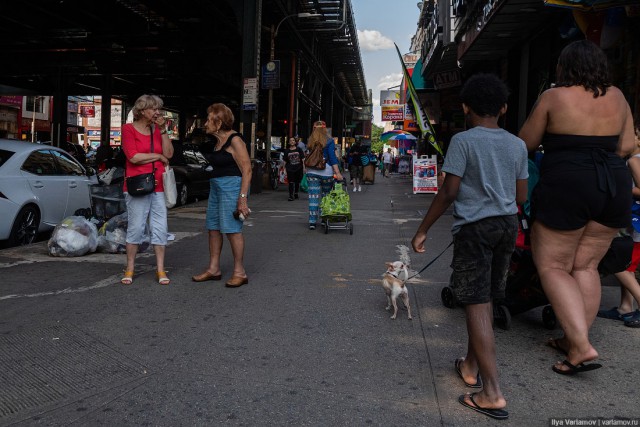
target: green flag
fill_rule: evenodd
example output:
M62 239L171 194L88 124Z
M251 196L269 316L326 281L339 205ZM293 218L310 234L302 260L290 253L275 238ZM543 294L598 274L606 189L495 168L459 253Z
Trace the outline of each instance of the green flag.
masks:
M435 133L428 116L426 112L423 108L418 97L410 75L404 62L398 46L394 43L402 65L404 78L406 82L411 100L414 110L419 128L420 128L422 137L426 140L442 155L444 155L442 150L437 142L435 138ZM414 72L419 72L418 70L414 70Z

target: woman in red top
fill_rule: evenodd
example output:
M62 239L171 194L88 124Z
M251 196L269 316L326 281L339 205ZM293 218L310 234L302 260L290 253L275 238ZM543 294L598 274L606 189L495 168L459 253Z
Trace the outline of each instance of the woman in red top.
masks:
M167 285L171 282L167 277L164 267L165 248L167 241L167 210L165 202L162 175L173 154L173 146L167 134L165 119L160 111L164 102L156 95L142 95L136 101L132 110L134 121L126 124L122 128L122 147L126 157L126 177L155 172L155 192L141 196L132 196L128 193L125 179L124 190L128 219L126 242L127 266L121 284L132 285L134 275L135 259L139 245L143 243L146 224L150 223L151 243L154 247L157 265L157 278L160 285ZM153 142L153 150L150 149Z

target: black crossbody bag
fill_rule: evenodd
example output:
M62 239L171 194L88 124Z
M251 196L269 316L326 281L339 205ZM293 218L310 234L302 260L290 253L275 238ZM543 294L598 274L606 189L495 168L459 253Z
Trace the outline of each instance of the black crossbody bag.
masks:
M136 197L153 193L155 190L155 162L152 162L152 172L133 176L126 178L127 190L130 195ZM151 128L150 140L151 142L151 153L154 153L153 136L153 128Z

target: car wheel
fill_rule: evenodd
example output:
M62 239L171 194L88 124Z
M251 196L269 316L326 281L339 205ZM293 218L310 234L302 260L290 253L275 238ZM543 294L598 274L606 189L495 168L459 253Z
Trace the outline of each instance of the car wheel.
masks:
M10 246L27 245L33 243L37 237L39 226L39 210L34 206L30 205L22 208L16 217L9 239Z
M187 183L185 182L186 183L179 184L177 189L178 191L178 196L177 200L179 206L183 206L187 204L189 197L189 191Z

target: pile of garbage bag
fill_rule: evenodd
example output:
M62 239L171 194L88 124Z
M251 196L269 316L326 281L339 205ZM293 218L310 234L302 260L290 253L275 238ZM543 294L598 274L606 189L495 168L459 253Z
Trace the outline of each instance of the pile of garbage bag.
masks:
M48 251L51 256L62 257L76 257L95 252L118 254L126 254L126 239L128 220L127 211L104 222L93 217L89 218L81 216L69 216L56 226L48 243ZM150 233L148 225L145 229L144 240L138 247L138 252L146 252L150 247Z
M88 253L95 252L98 245L98 233L96 225L85 218L80 216L71 216L66 218L55 227L51 237L48 242L48 251L51 256L62 257L73 257L82 256Z
M126 253L126 238L128 221L128 217L126 211L109 219L99 228L98 244L97 251L104 253ZM145 252L150 246L150 233L147 226L145 230L144 242L138 246L138 252Z

